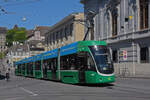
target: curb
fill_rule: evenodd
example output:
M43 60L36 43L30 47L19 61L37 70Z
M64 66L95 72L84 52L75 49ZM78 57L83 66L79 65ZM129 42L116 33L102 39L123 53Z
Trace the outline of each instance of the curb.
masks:
M130 78L135 79L150 79L150 77L140 77L136 76L138 77L134 76L132 77L115 77L117 78L126 79L124 78L132 79Z

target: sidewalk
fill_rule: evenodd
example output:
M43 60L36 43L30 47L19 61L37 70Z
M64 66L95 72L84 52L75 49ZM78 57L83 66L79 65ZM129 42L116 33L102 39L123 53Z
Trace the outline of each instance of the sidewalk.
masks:
M129 76L116 75L116 78L130 78L143 79L150 79L150 75L141 75Z

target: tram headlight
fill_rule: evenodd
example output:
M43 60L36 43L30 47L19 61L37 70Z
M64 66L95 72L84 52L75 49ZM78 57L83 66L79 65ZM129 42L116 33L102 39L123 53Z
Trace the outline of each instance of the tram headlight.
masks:
M91 76L95 76L95 74L91 74Z
M108 77L109 82L111 79L111 77Z

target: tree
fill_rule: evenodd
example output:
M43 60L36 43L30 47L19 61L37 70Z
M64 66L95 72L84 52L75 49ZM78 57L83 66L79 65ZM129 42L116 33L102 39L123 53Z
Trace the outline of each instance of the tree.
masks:
M4 52L0 52L0 59L3 59L5 57L5 53Z
M13 42L17 42L22 43L26 40L26 29L24 28L16 28L8 30L6 37L7 46L9 47L13 45Z

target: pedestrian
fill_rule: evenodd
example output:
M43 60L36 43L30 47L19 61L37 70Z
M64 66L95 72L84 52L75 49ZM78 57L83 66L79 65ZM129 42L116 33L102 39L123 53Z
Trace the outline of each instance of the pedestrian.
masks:
M6 81L9 81L10 75L10 69L9 67L6 71L5 76Z

